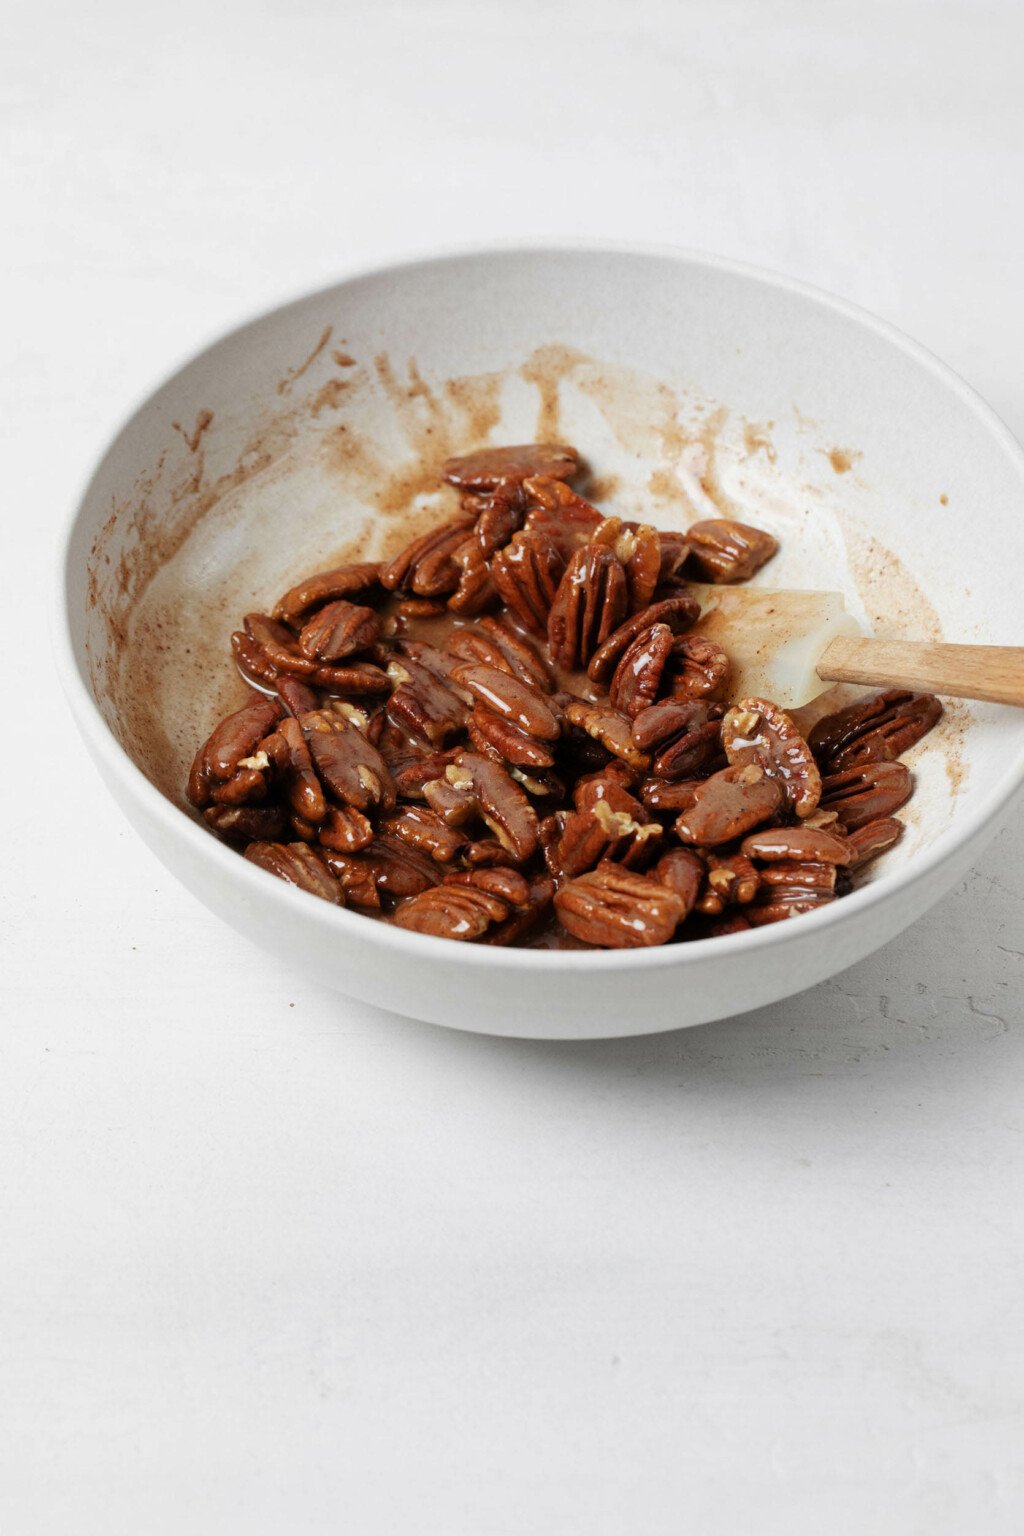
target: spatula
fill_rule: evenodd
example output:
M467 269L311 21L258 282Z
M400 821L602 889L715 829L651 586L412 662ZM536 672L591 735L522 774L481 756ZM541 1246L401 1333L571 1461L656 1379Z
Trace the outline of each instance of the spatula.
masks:
M764 696L788 708L802 707L837 682L889 686L1024 706L1024 647L954 644L863 636L859 624L845 609L842 593L797 590L773 591L753 586L701 586L696 589L702 605L700 632L721 645L733 662L732 696Z

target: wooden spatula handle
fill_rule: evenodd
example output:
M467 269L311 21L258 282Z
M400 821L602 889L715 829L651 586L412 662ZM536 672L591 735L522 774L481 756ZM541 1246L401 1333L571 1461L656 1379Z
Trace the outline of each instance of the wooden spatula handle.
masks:
M1024 648L903 641L869 637L837 637L827 646L816 669L822 680L883 685L1024 706Z

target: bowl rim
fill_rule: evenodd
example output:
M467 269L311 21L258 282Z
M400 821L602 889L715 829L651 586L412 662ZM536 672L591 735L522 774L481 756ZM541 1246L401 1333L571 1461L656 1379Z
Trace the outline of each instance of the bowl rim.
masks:
M223 344L263 325L266 321L358 281L468 260L614 255L664 259L678 265L727 273L796 295L872 331L932 374L970 410L1011 461L1024 487L1024 449L994 409L951 367L892 323L817 286L760 265L673 244L580 238L509 240L432 248L343 270L332 283L291 294L192 348L142 393L106 441L81 489L64 515L59 532L50 628L57 672L72 714L93 756L170 838L178 838L259 900L275 902L318 926L338 925L356 938L435 962L444 956L470 966L509 966L520 971L585 972L695 965L714 956L723 960L826 934L866 909L882 905L931 878L965 846L995 824L1024 783L1024 743L1008 759L1001 776L957 824L946 829L902 870L891 871L835 902L801 916L798 923L777 923L735 934L648 948L574 951L461 944L407 930L312 898L261 870L211 834L155 787L122 746L103 716L76 658L72 635L70 593L72 544L94 483L107 458L154 398L191 366Z

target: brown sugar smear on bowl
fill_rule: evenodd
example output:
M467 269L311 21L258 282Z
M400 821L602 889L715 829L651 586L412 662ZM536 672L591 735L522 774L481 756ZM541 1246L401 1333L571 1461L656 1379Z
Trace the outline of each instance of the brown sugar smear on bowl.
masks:
M791 717L769 699L730 697L730 659L702 630L692 581L728 583L749 579L779 548L770 533L735 521L707 520L675 533L604 514L571 489L581 463L573 447L545 443L477 450L443 466L453 497L451 516L385 563L361 563L313 573L281 596L270 613L249 613L232 639L233 656L252 689L249 701L219 724L196 754L186 793L209 827L260 867L310 894L414 932L482 944L633 948L712 937L784 921L831 902L852 889L860 869L898 842L904 827L894 814L912 795L913 778L900 758L942 715L937 699L893 689L820 719L805 739Z

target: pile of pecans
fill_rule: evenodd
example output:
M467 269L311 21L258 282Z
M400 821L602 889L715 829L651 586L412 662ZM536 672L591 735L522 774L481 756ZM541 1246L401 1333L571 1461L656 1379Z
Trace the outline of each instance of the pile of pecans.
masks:
M897 842L904 828L893 814L912 794L912 774L898 758L936 723L942 709L935 697L889 690L822 719L805 740L792 719L770 700L749 697L727 705L730 658L699 630L699 604L686 581L736 582L749 578L778 548L768 533L729 519L698 522L682 534L603 515L569 487L580 461L569 446L538 444L484 450L447 462L443 478L460 493L461 514L414 541L389 563L355 563L314 575L285 593L271 614L251 613L231 640L237 663L253 690L250 701L219 724L196 756L186 792L208 825L257 865L314 895L420 933L483 943L637 947L738 932L811 911L849 890L856 871Z

